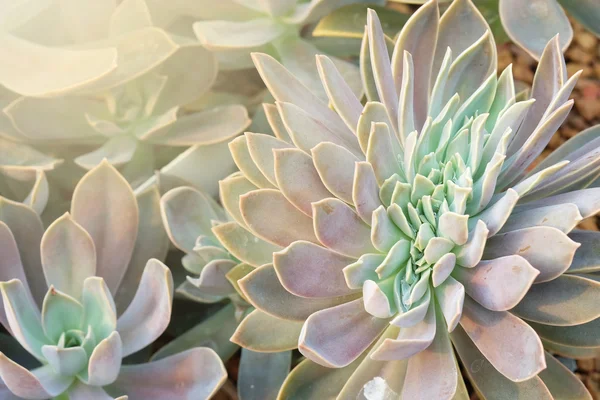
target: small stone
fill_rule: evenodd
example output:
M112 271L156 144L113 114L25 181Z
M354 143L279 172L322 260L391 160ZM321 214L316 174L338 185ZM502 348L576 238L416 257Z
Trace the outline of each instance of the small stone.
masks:
M586 65L574 62L572 62L567 64L567 74L569 77L572 76L576 73L581 70L585 70L586 69Z
M575 40L575 41L582 49L587 50L592 50L598 43L598 39L592 34L588 32L582 32L574 36Z
M597 223L596 218L592 217L589 217L579 222L578 227L580 229L592 231L598 231L599 229ZM579 359L578 364L579 366L579 362L591 361L592 365L586 367L592 368L589 370L593 370L593 360L580 360ZM579 368L583 370L583 369L580 365Z
M586 122L581 116L574 113L571 113L568 119L569 126L581 131L589 127L589 126Z
M575 103L576 108L579 112L587 121L591 121L596 118L600 117L600 99L582 99Z
M550 149L554 149L558 148L561 144L563 144L565 140L564 139L559 133L553 135L548 144L548 146Z
M590 52L585 50L580 47L571 47L566 51L565 56L569 59L576 62L587 64L592 62L594 58L593 54Z
M585 359L583 360L577 360L577 363L578 369L583 371L590 372L594 370L594 360L592 359Z

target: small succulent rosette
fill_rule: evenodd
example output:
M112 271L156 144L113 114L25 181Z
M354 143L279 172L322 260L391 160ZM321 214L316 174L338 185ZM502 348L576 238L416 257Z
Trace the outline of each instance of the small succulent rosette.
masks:
M118 399L208 399L226 380L226 372L220 359L210 348L196 348L153 362L134 365L122 365L123 358L152 344L166 328L170 320L173 291L171 272L158 258L164 257L168 243L157 218L152 218L153 209L158 211L158 195L156 191L136 197L123 177L108 163L104 162L84 176L75 189L71 211L54 221L45 232L35 211L24 205L0 198L0 242L3 256L0 261L0 289L3 307L0 311L0 320L6 329L41 365L29 371L0 352L1 389L5 398L90 400Z
M185 109L186 105L206 95L216 80L219 66L215 55L200 44L195 37L182 35L155 24L154 2L143 0L126 0L119 2L104 0L89 2L46 0L28 0L20 3L21 7L8 5L6 12L12 21L0 21L0 48L13 55L11 63L0 71L0 126L3 138L14 148L19 147L21 156L11 155L3 163L50 169L61 159L74 162L55 174L61 181L76 182L81 175L105 159L120 170L124 177L135 187L150 177L156 168L164 166L189 147L191 152L216 151L221 148L220 154L227 154L226 141L243 131L250 123L246 108L238 104L209 104L193 113ZM216 188L217 181L232 172L230 157L223 157L212 173L211 188ZM44 68L39 72L39 59L44 59ZM27 149L25 145L32 146L43 154ZM48 31L52 31L53 39L48 39ZM80 175L72 179L75 170Z
M231 253L228 249L228 239L242 244L247 238L255 239L232 219L230 215L209 196L191 187L177 187L167 192L161 199L161 210L164 226L173 244L185 254L182 259L182 265L189 274L184 282L177 288L177 292L186 298L201 303L214 303L228 298L231 302L159 350L154 357L158 359L192 346L208 346L214 349L223 360L227 360L239 349L237 340L229 341L243 317L254 310L239 291L237 281L251 272L272 254L273 248L261 254L253 254L251 245L247 256ZM282 384L290 370L291 362L291 351L262 352L264 347L242 348L237 386L240 399L275 399ZM244 178L238 172L220 182L222 194L226 196L229 182Z
M211 8L215 12L194 23L193 30L201 43L216 54L219 60L219 65L222 70L240 70L254 67L250 54L257 51L270 54L279 60L301 81L322 99L326 101L326 94L320 84L318 75L313 61L315 56L319 51L313 44L301 37L301 30L306 26L316 22L334 10L345 5L363 2L362 0L277 0L255 1L239 0L229 1L221 8L215 8L212 0L198 2L198 7ZM347 61L331 57L356 94L360 94L361 90L360 78L356 67ZM375 0L370 3L383 4L381 0Z
M426 2L411 18L396 39L391 59L376 12L370 10L359 62L367 101L363 106L329 58L317 56L318 68L329 102L322 102L279 62L267 54L253 54L256 66L277 104L264 106L276 137L249 132L229 144L240 173L222 183L223 204L235 221L230 228L212 228L224 246L241 260L260 255L254 262L255 269L237 282L245 298L256 308L241 324L232 339L252 348L262 346L269 351L297 348L307 358L291 372L280 393L280 398L373 398L438 399L469 398L457 360L462 363L466 376L481 395L562 400L566 391L590 398L582 383L543 348L561 354L595 355L600 347L600 321L597 234L573 230L578 222L600 210L600 189L594 187L600 170L600 128L591 128L567 142L537 166L530 168L574 105L569 96L580 73L568 79L558 37L547 44L535 77L530 99L517 99L510 67L497 76L496 45L485 20L470 0L455 0L440 18L437 1Z

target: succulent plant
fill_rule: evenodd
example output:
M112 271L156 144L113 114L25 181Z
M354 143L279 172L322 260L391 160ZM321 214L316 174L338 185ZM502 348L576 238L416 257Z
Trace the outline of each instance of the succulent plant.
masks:
M317 21L335 9L351 3L364 2L360 0L270 0L260 1L234 0L225 2L225 6L206 19L196 22L193 27L196 35L202 44L218 56L221 70L253 68L250 52L259 51L273 55L285 65L292 73L321 98L326 99L313 62L314 57L318 52L316 47L301 37L302 28ZM332 58L355 92L360 95L360 79L354 65L340 59ZM379 0L375 0L370 3L383 3Z
M256 268L236 282L245 298L256 308L239 326L232 340L250 348L273 352L297 347L307 359L292 371L282 389L280 398L386 398L435 399L468 398L457 358L464 364L466 375L483 396L561 399L566 391L590 399L583 384L544 349L563 354L594 354L598 349L599 299L597 233L572 231L580 220L596 214L600 208L600 189L592 188L600 170L600 128L591 128L567 142L535 167L533 163L574 105L569 96L580 73L568 79L558 37L547 44L535 77L531 97L517 102L510 66L497 77L495 43L485 20L470 0L455 0L440 18L437 1L426 2L409 20L395 41L391 60L376 13L369 12L360 61L366 104L360 102L328 56L317 56L317 66L329 101L324 103L271 55L253 54L256 66L277 104L264 107L276 137L249 132L229 143L240 173L221 183L222 202L234 221L212 228L227 251Z
M38 12L11 24L0 36L0 43L18 56L0 72L2 114L0 122L3 137L12 142L12 146L31 145L44 152L71 160L84 169L89 170L105 158L119 169L133 186L137 186L150 177L155 169L163 166L188 147L207 147L221 143L226 150L226 141L246 128L250 122L245 107L235 104L207 107L200 111L191 113L184 109L185 105L203 96L210 88L217 76L217 59L194 38L180 35L156 26L145 0L126 0L118 3L108 0L94 1L94 9L87 3L51 0L31 0L23 2L23 7ZM45 169L56 164L53 158L40 155L20 161L36 168L42 161ZM27 67L43 55L46 65L42 73L33 74ZM214 187L218 180L232 171L227 170L225 174L214 177ZM49 29L56 37L49 40ZM80 170L73 165L70 172Z
M474 2L481 11L485 13L489 20L498 21L501 25L503 33L507 34L510 39L525 50L536 59L539 60L548 41L556 35L560 34L560 46L564 51L569 45L573 37L573 31L563 7L580 23L600 38L600 3L593 0L572 1L568 0L538 0L529 2L517 0L475 0ZM426 0L391 0L404 3L423 4Z
M185 254L182 259L182 264L188 274L185 281L177 287L177 293L187 298L200 303L214 303L229 297L231 304L219 310L215 314L172 341L156 353L155 358L161 358L188 347L204 345L210 346L225 360L231 357L239 347L228 341L242 318L253 309L238 291L237 281L255 269L259 262L256 255L249 260L243 261L227 250L227 241L223 239L222 232L238 229L240 233L244 232L225 210L210 197L191 187L177 187L167 192L161 199L161 213L164 225L172 243ZM285 351L270 353L263 353L244 348L242 352L237 385L240 399L245 400L249 399L264 400L275 399L281 385L289 372L291 361L291 351ZM225 194L231 181L245 180L239 173L234 173L219 184ZM212 331L208 338L205 331ZM235 239L243 242L243 236ZM250 238L250 232L245 233Z
M41 365L29 371L0 352L0 373L3 397L9 398L42 399L109 399L118 395L120 399L165 398L173 399L208 398L225 380L226 372L219 358L210 348L195 348L155 362L133 365L122 365L122 359L148 346L161 335L170 321L173 292L173 283L170 270L158 259L165 256L168 244L158 217L158 191L150 189L136 197L123 177L105 161L88 173L75 188L71 211L53 222L44 233L38 214L27 206L0 197L0 243L3 256L0 262L0 289L3 307L0 311L0 320L7 330Z

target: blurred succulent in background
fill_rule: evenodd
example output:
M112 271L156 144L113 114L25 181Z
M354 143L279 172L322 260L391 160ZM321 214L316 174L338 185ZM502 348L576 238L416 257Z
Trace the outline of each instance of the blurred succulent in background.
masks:
M267 0L263 1L243 0L225 1L226 5L209 18L194 23L193 29L200 42L217 55L221 70L253 68L250 52L258 51L270 54L279 60L304 84L321 98L326 100L326 96L319 82L318 74L314 66L314 57L319 51L315 46L302 38L302 28L314 23L334 10L348 4L366 2L362 0ZM332 58L356 95L360 95L360 80L357 69L351 64L340 59ZM381 4L381 0L373 0L368 3ZM204 7L212 7L212 3Z
M502 40L506 34L511 40L524 49L537 60L539 60L548 41L559 33L560 39L560 46L563 51L569 46L573 37L573 31L565 11L594 34L600 38L600 3L595 0L536 0L532 1L510 0L474 0L474 3L492 25L492 30ZM403 3L424 4L426 0L390 0Z
M497 78L495 43L485 20L470 0L455 0L440 18L436 0L427 3L413 15L397 38L391 58L375 11L369 12L361 56L361 73L368 102L361 104L330 59L320 55L316 61L329 102L325 104L269 54L254 54L255 65L277 103L265 109L276 137L248 132L229 144L240 173L221 194L224 205L244 235L233 240L234 234L213 228L231 254L241 255L259 248L274 252L272 264L267 256L237 282L245 298L257 308L240 325L233 338L248 347L263 345L259 332L269 318L269 334L287 338L269 347L270 352L295 346L308 358L291 372L279 395L285 399L380 397L419 399L469 398L456 359L461 359L468 377L482 397L497 395L513 398L526 391L531 398L562 399L567 392L590 398L583 384L543 348L565 353L588 348L588 355L598 351L600 322L597 242L599 233L572 231L580 220L600 211L600 188L591 188L600 173L600 128L591 129L572 139L531 170L531 166L574 105L569 96L580 73L568 79L557 37L545 47L529 99L517 101L510 66Z
M104 162L87 174L76 187L70 212L57 219L42 235L42 225L36 213L26 206L0 198L0 240L3 256L0 262L2 303L0 321L14 337L42 366L29 371L0 353L0 373L4 391L8 390L20 398L31 399L61 398L78 399L106 399L124 395L132 398L207 399L224 381L227 373L217 355L210 349L197 348L154 362L136 365L122 365L122 358L146 347L160 336L170 321L173 286L170 270L158 258L164 257L168 243L160 225L157 191L149 191L136 199L128 184L113 167Z
M276 247L258 239L232 219L230 215L210 197L190 187L178 187L167 192L161 199L161 211L164 225L173 244L185 253L181 263L189 275L183 283L177 288L177 292L187 298L200 303L213 303L228 298L232 302L159 350L153 358L159 359L194 346L210 346L225 360L229 359L239 347L229 341L243 316L250 312L257 314L238 291L237 281L261 265L268 263ZM290 369L291 361L291 351L263 353L252 350L266 350L260 346L242 350L237 386L240 399L274 400ZM230 193L237 190L248 181L238 172L220 182L221 193L225 207L232 206ZM275 342L283 338L266 335L264 330L269 328L269 317L265 314L263 330L259 333L262 337L261 342L267 346L276 346ZM231 241L238 243L236 249L246 242L244 252L232 254L228 249ZM296 323L298 331L302 325ZM243 343L234 339L239 345Z
M70 161L61 171L64 175L63 180L74 184L85 171L95 167L103 158L120 169L128 181L135 187L151 177L154 170L166 165L186 148L213 147L218 144L226 151L226 141L245 129L250 123L246 109L240 105L209 106L192 114L182 107L207 93L217 76L217 59L196 40L155 26L145 0L125 0L117 4L109 0L90 2L48 0L24 0L7 6L7 15L14 20L4 19L0 33L1 49L15 55L10 63L0 68L3 113L0 119L0 133L8 146L20 146L20 152L29 156L19 161L13 155L8 161L21 166L50 169L57 164L57 160L42 153L52 154ZM212 188L216 189L217 181L233 171L226 167L224 172L215 168ZM37 59L43 59L44 68L39 69ZM22 7L32 12L21 16ZM30 144L34 149L22 148ZM33 153L36 147L41 153Z

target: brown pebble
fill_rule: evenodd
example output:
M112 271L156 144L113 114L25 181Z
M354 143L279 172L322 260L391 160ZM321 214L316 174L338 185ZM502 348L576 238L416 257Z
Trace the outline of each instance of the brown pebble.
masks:
M598 227L596 218L592 217L584 219L576 226L580 229L588 230L593 231L598 231L599 229ZM592 358L591 360L579 360L578 362L579 369L586 370L580 365L579 364L580 362L584 362L591 363L591 365L589 365L585 364L589 371L593 370L594 366L594 362Z
M591 121L596 118L600 117L600 99L584 99L586 98L576 101L575 105L577 110L587 121Z
M576 62L586 64L591 63L594 59L594 55L590 52L580 47L571 47L566 51L565 56L569 59Z
M576 42L582 49L587 50L593 50L596 45L598 44L598 40L594 35L589 32L581 32L574 36Z
M513 75L515 79L523 81L530 84L533 82L534 73L532 72L530 68L521 64L516 64L514 65L513 66Z
M585 359L583 360L577 360L577 365L579 370L585 371L588 372L594 371L594 360L592 359Z
M573 137L579 133L580 131L579 129L575 129L571 127L567 126L563 127L562 127L560 131L562 136L568 139Z

